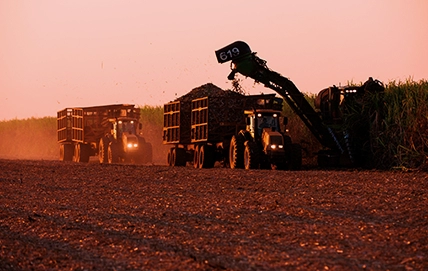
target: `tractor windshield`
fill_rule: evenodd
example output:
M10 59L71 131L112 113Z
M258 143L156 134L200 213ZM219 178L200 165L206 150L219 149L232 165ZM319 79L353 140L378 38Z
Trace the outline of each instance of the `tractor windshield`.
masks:
M133 120L129 121L119 121L118 124L118 128L119 134L125 133L132 134L136 134L136 132L135 121L131 121Z
M274 131L279 131L278 122L278 115L276 114L271 114L267 115L259 113L258 115L257 113L257 126L258 134L261 135L264 128L271 128L273 132Z
M262 130L264 128L272 128L272 130L278 130L277 128L278 123L276 114L272 115L268 115L258 116L257 123L258 121L258 126L259 130Z

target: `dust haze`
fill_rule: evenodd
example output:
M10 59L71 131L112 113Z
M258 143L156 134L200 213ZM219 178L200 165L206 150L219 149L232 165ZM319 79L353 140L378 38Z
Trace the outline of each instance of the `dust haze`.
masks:
M36 119L16 120L0 122L0 158L4 159L39 160L59 160L59 145L57 142L56 118L52 118ZM153 164L162 165L166 164L166 160L168 147L162 144L162 126L146 123L144 127L143 135L147 142L151 142L153 149ZM91 157L90 161L97 161L97 157Z

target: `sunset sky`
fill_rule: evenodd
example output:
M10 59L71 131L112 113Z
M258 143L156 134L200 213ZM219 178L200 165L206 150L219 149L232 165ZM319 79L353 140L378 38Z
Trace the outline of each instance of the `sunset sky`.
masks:
M230 71L229 64L217 64L214 51L238 40L246 41L259 57L266 60L269 67L292 80L303 93L315 93L331 85L345 85L350 81L357 83L364 81L370 76L387 83L393 80L403 81L411 77L415 80L428 79L428 1L424 0L324 0L288 1L284 0L246 1L213 1L187 0L178 1L108 0L0 0L0 120L19 119L34 117L55 116L58 110L68 107L90 106L120 103L143 105L161 105L185 94L194 88L210 82L224 89L230 88L230 83L226 78ZM251 94L272 93L269 89L255 85L252 79L245 79L244 89Z

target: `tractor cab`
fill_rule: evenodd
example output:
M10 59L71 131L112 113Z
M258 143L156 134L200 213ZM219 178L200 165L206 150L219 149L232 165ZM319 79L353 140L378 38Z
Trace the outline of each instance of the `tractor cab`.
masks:
M275 131L279 132L280 130L279 119L280 115L280 111L267 109L259 109L254 111L248 110L245 111L247 127L247 131L249 131L253 138L260 137L264 131L270 131L275 132Z
M272 152L283 151L284 145L284 139L281 133L280 128L280 118L281 112L277 110L267 109L259 109L252 111L245 111L247 118L247 130L251 135L255 142L259 143L259 144L265 153Z
M131 134L136 135L137 129L137 122L135 119L121 118L119 119L118 119L116 123L115 122L117 128L115 129L118 131L118 135L121 136L123 134Z
M114 138L118 143L122 142L124 152L133 152L138 150L139 144L139 139L137 135L137 130L141 128L138 125L139 122L133 118L124 117L120 117L113 120L112 125L112 133Z

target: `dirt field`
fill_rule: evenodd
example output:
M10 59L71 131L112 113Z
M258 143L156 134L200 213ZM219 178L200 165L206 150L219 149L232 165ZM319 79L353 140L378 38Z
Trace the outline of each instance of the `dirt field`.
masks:
M219 168L203 170L154 166L111 165L63 163L58 161L0 160L0 270L428 270L428 172L322 171L312 170L291 172L262 170L250 171Z

